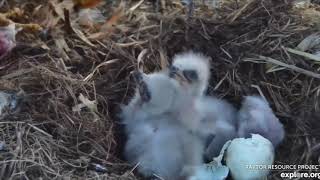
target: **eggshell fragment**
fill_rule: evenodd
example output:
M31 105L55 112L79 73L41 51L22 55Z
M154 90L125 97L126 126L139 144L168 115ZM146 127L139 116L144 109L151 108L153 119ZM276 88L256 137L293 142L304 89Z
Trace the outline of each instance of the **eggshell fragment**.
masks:
M268 168L251 168L254 167L258 167L254 165L264 165L262 167L268 167L268 165L272 165L274 160L274 148L271 142L267 139L257 134L252 134L252 138L237 138L232 140L226 152L226 164L229 168L233 179L238 180L251 180L262 179L267 176L269 172Z

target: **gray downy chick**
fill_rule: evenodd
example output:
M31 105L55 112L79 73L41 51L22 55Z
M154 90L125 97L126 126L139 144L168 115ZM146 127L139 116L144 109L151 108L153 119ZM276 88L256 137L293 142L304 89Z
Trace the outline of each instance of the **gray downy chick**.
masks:
M274 146L275 147L282 142L283 138L284 140L285 132L283 126L279 120L274 114L267 101L261 97L257 96L248 96L243 99L242 106L238 113L238 133L239 137L249 137L253 134L259 134L264 137L271 141Z
M206 145L205 157L210 160L215 157L218 156L224 144L229 140L231 140L237 137L236 124L236 116L237 112L235 108L231 104L224 100L213 97L204 96L198 98L196 102L196 108L199 114L200 114L201 120L198 127L200 136L202 137Z
M170 78L164 73L154 73L146 75L137 71L134 75L137 85L136 94L130 103L126 106L122 106L122 117L126 127L126 131L128 138L125 148L125 156L131 165L138 164L137 168L140 173L148 177L155 174L165 179L177 179L184 175L182 171L185 166L198 165L202 163L203 145L200 139L192 134L185 128L181 124L177 119L182 115L180 105L185 104L182 100L184 96L180 94L181 90L177 81Z

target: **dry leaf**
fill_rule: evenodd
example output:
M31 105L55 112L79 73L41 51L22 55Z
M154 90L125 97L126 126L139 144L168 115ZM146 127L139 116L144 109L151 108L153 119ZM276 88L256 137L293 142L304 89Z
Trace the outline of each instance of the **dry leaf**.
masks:
M92 34L89 37L89 39L101 39L106 37L110 35L114 30L114 26L116 26L121 18L124 16L124 5L122 2L117 9L114 12L112 16L109 20L107 20L105 24L101 26L100 32Z
M74 3L70 0L65 0L59 3L57 0L53 0L55 1L50 1L51 5L53 8L55 12L58 16L61 19L65 20L64 8L65 9L69 11L73 11L72 10L74 6Z
M113 26L117 25L117 24L122 16L124 15L124 4L120 4L118 8L115 11L111 18L102 26L102 30L107 30Z
M1 14L0 15L0 25L1 27L10 25L11 23L12 25L12 21L6 18L5 15Z
M31 32L38 32L42 30L42 27L38 24L31 24L33 23L23 24L15 22L10 19L11 18L18 19L16 18L22 17L24 16L24 12L20 9L18 8L14 8L14 9L9 11L9 12L4 13L0 13L0 27L6 27L12 25L10 24L15 24L15 28L18 30L22 29Z
M97 6L103 1L101 0L73 0L73 2L75 6L75 7L80 8L92 8Z
M13 18L15 19L20 17L24 17L24 11L21 9L17 8L13 8L13 9L9 11L4 14L6 17L6 18L10 19Z
M43 30L43 28L38 24L25 24L15 23L17 29L22 29L24 31L31 32L35 33L33 32L39 32Z

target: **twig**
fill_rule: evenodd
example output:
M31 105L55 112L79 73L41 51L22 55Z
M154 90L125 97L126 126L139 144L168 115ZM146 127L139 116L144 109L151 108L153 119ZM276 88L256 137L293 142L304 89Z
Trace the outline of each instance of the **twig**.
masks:
M280 66L285 67L294 71L310 76L315 78L320 79L320 74L315 73L301 68L297 67L293 65L289 65L287 64L272 58L263 56L261 55L259 55L257 59L253 59L256 60L263 60L270 63ZM244 61L252 61L249 59L244 59Z
M144 1L145 0L142 0L140 1L130 8L129 11L132 12L136 10Z
M98 69L103 66L108 66L106 65L112 64L120 60L118 59L114 59L107 61L100 64L87 76L83 79L84 82L88 82L93 76Z
M249 6L250 5L257 0L250 0L250 1L235 13L232 18L229 22L230 23L232 23L245 11Z
M217 90L224 81L229 74L229 72L227 72L224 77L220 80L214 88L214 90Z
M309 53L297 50L290 48L284 47L285 51L286 49L287 51L297 55L303 56L304 57L315 61L320 62L320 57Z
M149 40L144 40L146 41L138 41L126 43L114 43L118 46L121 47L127 47L141 45L149 42L147 41Z
M43 134L51 138L52 138L52 135L51 135L39 128L29 123L28 122L28 126L32 127L34 130L38 131Z
M263 93L261 89L258 85L251 85L251 87L256 88L258 91L261 97L263 97L264 100L267 100Z
M25 74L27 74L33 71L35 69L33 68L28 68L26 69L20 69L12 73L5 75L1 77L0 78L1 79L11 79L16 77L21 76Z
M141 71L142 73L144 71L143 64L144 64L143 59L143 57L147 54L148 50L147 49L143 49L145 50L142 50L138 56L137 61L137 69Z

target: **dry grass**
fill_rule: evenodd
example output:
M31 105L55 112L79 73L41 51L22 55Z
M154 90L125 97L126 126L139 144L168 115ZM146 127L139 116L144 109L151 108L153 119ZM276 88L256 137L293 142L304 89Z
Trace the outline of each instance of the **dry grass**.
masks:
M0 89L23 90L26 97L20 112L1 118L0 125L0 141L5 141L6 149L0 152L0 177L15 179L61 179L65 178L84 179L140 179L131 172L132 167L127 166L121 158L121 151L125 139L117 122L118 105L127 101L132 93L132 85L129 73L137 67L138 59L143 65L144 71L151 72L165 67L175 53L191 49L205 53L212 58L212 75L209 93L225 98L238 105L244 95L261 93L267 98L277 115L285 125L287 135L285 141L277 150L276 164L319 164L320 125L318 121L320 117L320 93L319 64L304 57L288 52L286 48L294 48L308 35L316 30L291 11L291 6L285 1L260 0L235 3L229 0L218 10L211 10L197 2L193 17L186 18L187 10L176 1L163 1L157 5L145 0L144 2L134 1L125 3L126 15L117 23L117 28L110 31L108 36L98 40L91 40L93 46L84 41L62 21L52 28L45 40L36 34L19 33L18 38L24 48L18 48L8 57L0 61ZM34 1L26 3L10 4L4 1L3 12L14 7L25 9L28 17L22 18L21 23L26 21L39 22L39 16L33 14L30 10L40 5L46 6L46 1ZM81 93L90 100L95 100L98 105L98 112L94 113L87 109L77 112L72 111L72 107L80 103L78 97ZM95 163L106 167L104 172L95 172ZM119 5L115 3L106 5L100 9L113 9ZM273 172L271 179L279 179L278 172ZM106 13L109 18L113 15Z

